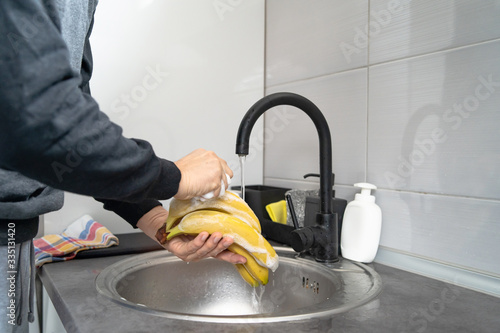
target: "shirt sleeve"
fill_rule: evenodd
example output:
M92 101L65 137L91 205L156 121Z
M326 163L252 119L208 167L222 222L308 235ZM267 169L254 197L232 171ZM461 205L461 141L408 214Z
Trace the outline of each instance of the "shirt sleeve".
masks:
M141 217L155 207L162 205L159 201L152 199L146 199L142 201L135 203L111 200L107 199L107 200L96 198L95 199L103 203L103 208L107 210L112 211L119 216L129 223L132 227L137 228L137 223Z
M16 171L55 188L107 200L135 203L140 203L146 200L162 200L170 198L177 192L181 174L173 162L157 157L149 143L144 140L125 138L120 127L109 120L92 97L80 89L82 82L79 74L71 69L68 51L59 31L38 0L19 1L13 0L1 0L0 5L0 92L0 166Z

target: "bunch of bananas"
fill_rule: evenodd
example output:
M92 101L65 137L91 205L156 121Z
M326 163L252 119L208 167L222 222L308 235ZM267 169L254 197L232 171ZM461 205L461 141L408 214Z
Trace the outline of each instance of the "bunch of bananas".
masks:
M204 201L194 200L179 200L173 199L170 205L169 215L166 224L166 241L183 234L196 235L204 231L209 233L220 232L225 236L231 236L235 242L227 249L245 257L247 261L243 264L235 264L236 268L245 281L254 287L267 284L268 280L268 269L275 271L279 263L278 257L274 249L261 234L260 224L254 213L246 203L236 194L229 191L219 197Z

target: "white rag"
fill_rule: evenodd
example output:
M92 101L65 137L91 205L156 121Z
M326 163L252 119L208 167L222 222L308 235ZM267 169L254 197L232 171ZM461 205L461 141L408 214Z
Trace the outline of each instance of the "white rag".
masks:
M207 193L199 197L196 197L197 200L204 201L214 198L215 194L213 190L212 192ZM221 189L219 195L219 197L225 194L226 188L225 190L225 185L223 179L221 179ZM228 186L229 187L231 180L230 176L227 173L226 175Z

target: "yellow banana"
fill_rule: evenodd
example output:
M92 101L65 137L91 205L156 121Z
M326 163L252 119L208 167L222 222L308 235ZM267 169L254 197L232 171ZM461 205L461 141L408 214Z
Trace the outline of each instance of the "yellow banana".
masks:
M209 210L199 210L188 214L182 218L179 224L173 228L167 231L167 241L176 236L183 234L190 234L195 235L205 231L211 234L215 232L221 232L225 236L229 236L233 238L234 242L242 247L250 253L256 260L261 265L275 271L278 266L278 256L273 248L259 232L238 218L221 212Z
M246 258L246 263L234 265L239 273L246 282L253 287L267 284L269 275L268 268L275 270L278 265L278 257L271 245L262 237L260 224L257 218L246 202L231 192L226 192L223 196L205 201L193 200L172 200L166 225L166 241L181 234L189 234L196 235L205 230L211 234L217 231L221 232L224 236L231 236L235 242L227 249Z
M170 204L169 213L166 223L166 229L167 231L175 226L183 216L192 212L200 210L211 210L223 212L238 218L252 227L260 233L261 231L261 227L258 219L252 210L245 201L241 199L238 195L227 190L222 196L204 201L196 200L198 199L184 200L179 200L173 199Z
M243 265L251 276L258 281L259 284L266 285L268 282L268 278L269 274L268 272L268 268L260 265L250 253L242 247L234 243L229 246L228 250L234 253L244 256L248 260Z
M242 264L237 264L233 265L235 266L237 270L244 280L254 288L259 286L259 282L247 271L246 267Z

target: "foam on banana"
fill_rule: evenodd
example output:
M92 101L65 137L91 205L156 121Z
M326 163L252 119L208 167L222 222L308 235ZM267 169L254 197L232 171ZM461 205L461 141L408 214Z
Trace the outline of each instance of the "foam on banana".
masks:
M179 200L173 199L170 204L169 215L166 222L166 229L169 230L183 217L189 213L199 210L211 210L220 211L238 218L252 227L260 233L261 231L261 227L258 219L252 210L245 201L240 198L237 194L227 191L224 195L209 200L201 201L195 198L188 200Z

